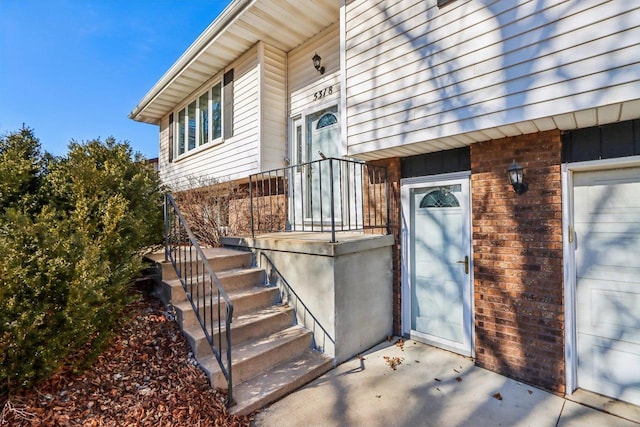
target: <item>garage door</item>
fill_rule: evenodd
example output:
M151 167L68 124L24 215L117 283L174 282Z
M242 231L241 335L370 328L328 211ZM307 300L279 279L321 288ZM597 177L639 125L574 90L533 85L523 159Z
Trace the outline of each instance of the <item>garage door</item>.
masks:
M578 387L640 405L640 167L614 170L578 173L574 177L574 220L576 235L576 296L578 364Z

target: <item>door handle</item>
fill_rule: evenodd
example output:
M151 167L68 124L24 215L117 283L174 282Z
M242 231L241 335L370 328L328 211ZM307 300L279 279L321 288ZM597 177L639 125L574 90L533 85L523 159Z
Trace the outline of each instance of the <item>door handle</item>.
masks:
M464 260L455 261L457 262L455 263L464 264L465 268L465 274L469 275L469 257L467 256L465 256Z

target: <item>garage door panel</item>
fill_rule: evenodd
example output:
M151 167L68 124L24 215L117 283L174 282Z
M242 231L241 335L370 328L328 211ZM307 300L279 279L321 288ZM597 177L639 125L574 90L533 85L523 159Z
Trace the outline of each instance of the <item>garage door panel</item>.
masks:
M640 405L640 168L579 173L574 176L574 224L576 232L576 326L578 350L578 386L599 393Z
M640 305L640 295L636 286L631 287L627 284L616 282L603 282L591 280L583 280L578 299L579 307L587 308L578 311L579 317L580 333L588 334L605 338L621 340L633 343L640 344L640 313L637 309Z
M579 365L578 375L582 379L580 387L636 404L640 404L640 371L633 368L640 365L640 346L622 342L616 342L613 346L610 341L591 337L585 338L578 336L578 351L582 359ZM611 366L616 366L620 369L610 369Z

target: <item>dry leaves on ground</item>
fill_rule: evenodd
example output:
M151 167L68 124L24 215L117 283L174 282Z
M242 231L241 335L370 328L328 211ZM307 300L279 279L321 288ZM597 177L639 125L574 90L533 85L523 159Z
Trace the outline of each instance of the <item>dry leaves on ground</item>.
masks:
M225 395L211 388L204 374L197 366L190 353L188 344L175 323L167 320L160 302L145 295L137 302L130 305L128 312L129 319L106 350L84 374L78 376L68 372L60 372L36 388L24 391L0 402L0 426L25 426L248 426L252 418L231 416L227 413L224 404Z

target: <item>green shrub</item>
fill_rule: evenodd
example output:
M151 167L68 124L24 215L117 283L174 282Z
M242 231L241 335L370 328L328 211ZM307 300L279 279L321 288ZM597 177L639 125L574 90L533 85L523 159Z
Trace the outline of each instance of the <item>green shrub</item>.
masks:
M121 315L130 295L128 288L141 269L140 249L160 241L162 234L161 202L162 196L158 175L141 161L139 156L133 157L130 146L110 138L104 143L98 140L81 144L72 142L66 157L58 158L40 154L39 144L28 129L0 139L0 174L14 167L28 172L16 176L11 187L20 191L0 189L0 266L0 395L31 384L47 377L88 343L97 349L108 340L112 329ZM20 151L21 143L28 146Z

